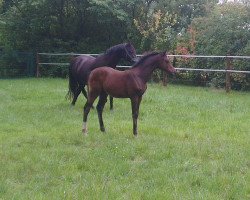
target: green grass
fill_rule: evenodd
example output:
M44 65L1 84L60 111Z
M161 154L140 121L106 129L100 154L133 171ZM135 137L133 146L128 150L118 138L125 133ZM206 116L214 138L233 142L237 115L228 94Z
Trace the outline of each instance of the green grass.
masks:
M236 92L226 94L224 90L170 85L166 88L159 85L148 85L148 89L142 100L138 125L138 138L134 138L132 132L132 123L130 103L128 99L115 99L114 104L115 111L111 112L107 103L103 116L107 134L102 134L99 130L96 110L92 110L89 115L88 126L89 135L85 137L81 134L82 120L82 109L85 101L81 95L75 107L71 107L64 97L67 91L67 80L61 79L22 79L20 80L0 80L0 199L186 199L250 199L250 178L249 174L250 160L250 93Z

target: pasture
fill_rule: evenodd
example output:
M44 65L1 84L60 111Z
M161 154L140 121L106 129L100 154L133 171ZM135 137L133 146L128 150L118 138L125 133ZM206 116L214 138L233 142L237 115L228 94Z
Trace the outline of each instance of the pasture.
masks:
M222 90L174 85L169 84L167 88L157 84L148 84L148 89L142 100L138 124L138 137L134 138L132 131L131 105L129 99L114 99L114 111L110 112L107 102L103 115L106 130L106 134L100 133L96 110L90 110L88 125L89 136L85 137L81 134L82 120L82 111L85 100L81 94L75 107L71 107L69 101L65 100L68 84L66 79L21 79L19 80L0 80L0 199L197 199L250 199L250 179L249 175L250 159L250 93L234 92L227 94Z

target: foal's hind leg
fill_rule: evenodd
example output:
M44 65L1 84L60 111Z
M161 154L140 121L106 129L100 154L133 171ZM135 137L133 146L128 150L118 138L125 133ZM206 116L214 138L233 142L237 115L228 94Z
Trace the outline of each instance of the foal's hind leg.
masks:
M108 96L106 92L102 92L99 97L99 100L97 106L98 117L99 121L100 129L102 132L105 132L105 129L103 121L102 114L104 106L107 101L107 96Z
M88 100L87 101L84 107L83 120L83 125L82 130L83 134L87 135L87 119L91 106L92 108L93 103L97 97L99 95L97 94L89 94Z
M85 88L85 84L82 88L82 92L86 99L88 100L88 97L87 92ZM94 109L94 106L92 104L91 108Z

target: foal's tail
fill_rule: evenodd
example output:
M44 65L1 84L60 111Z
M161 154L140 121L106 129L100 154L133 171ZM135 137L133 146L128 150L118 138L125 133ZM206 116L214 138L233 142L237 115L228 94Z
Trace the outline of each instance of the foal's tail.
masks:
M73 60L71 60L69 67L69 86L68 86L69 88L68 93L66 95L66 99L70 99L69 100L73 99L75 92L78 86L78 84L72 73L73 67Z

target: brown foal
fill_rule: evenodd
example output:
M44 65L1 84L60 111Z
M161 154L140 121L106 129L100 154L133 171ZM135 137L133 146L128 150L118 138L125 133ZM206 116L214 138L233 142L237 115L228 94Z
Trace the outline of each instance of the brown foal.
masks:
M107 101L107 96L110 95L116 98L130 98L131 102L132 109L133 125L133 134L137 137L137 120L139 113L139 108L141 101L143 95L147 88L147 83L156 67L169 73L175 73L176 71L172 65L169 60L166 52L162 52L160 53L152 53L145 56L140 59L131 69L124 71L120 71L113 69L109 67L101 67L96 69L92 71L89 77L88 84L88 98L87 102L84 107L83 126L82 130L84 134L87 134L87 120L88 114L93 103L99 95L99 100L97 105L97 109L100 127L101 132L105 132L105 129L103 121L102 114L104 106Z

